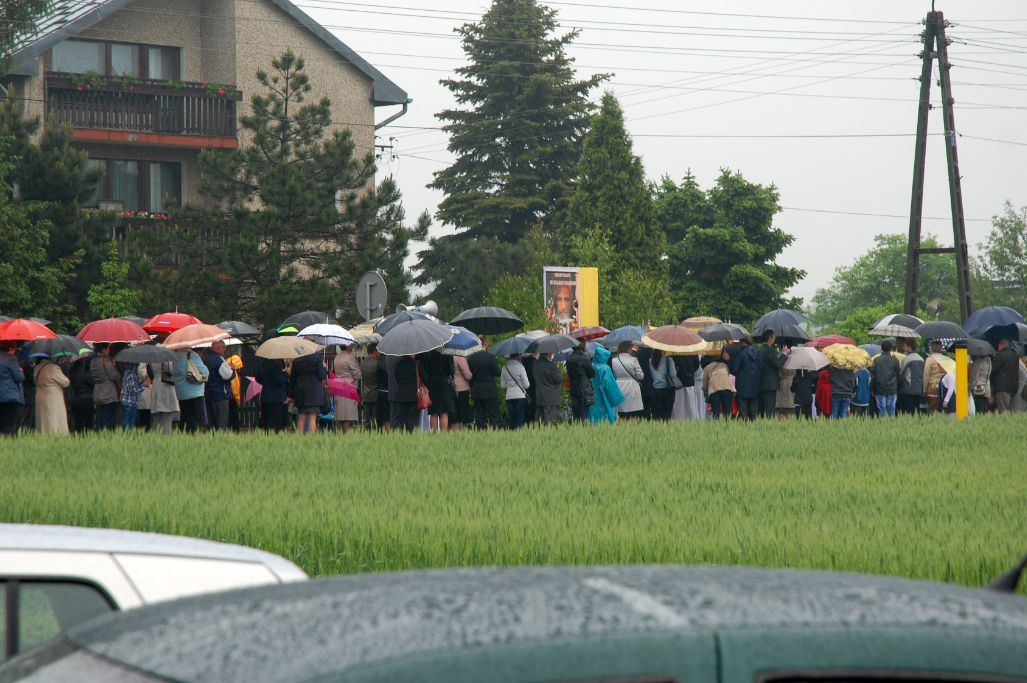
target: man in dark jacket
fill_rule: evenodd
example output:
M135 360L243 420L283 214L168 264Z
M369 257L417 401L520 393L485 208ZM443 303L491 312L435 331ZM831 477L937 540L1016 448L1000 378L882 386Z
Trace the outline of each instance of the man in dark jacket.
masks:
M892 355L892 343L886 340L881 345L882 352L875 360L870 369L871 381L871 390L874 394L878 409L879 417L895 416L897 396L901 379L901 370L899 360Z
M829 377L831 389L831 419L840 419L848 417L851 400L856 390L856 380L854 370L836 367L832 365L829 370Z
M278 432L286 428L288 421L288 412L286 404L287 396L288 375L285 370L285 361L280 359L259 358L255 380L262 386L260 397L260 427L266 431L271 430Z
M72 395L69 406L72 422L71 428L73 433L82 433L93 430L95 426L95 407L93 399L94 380L89 365L92 359L91 355L74 362L68 374L68 378L71 384Z
M1005 413L1011 411L1013 397L1018 387L1019 377L1019 360L1008 339L1000 339L997 345L998 352L993 357L991 377L991 386L998 413Z
M556 363L552 359L552 354L541 354L533 365L532 384L535 388L538 413L545 425L552 425L561 402L561 389L564 379L563 375Z
M775 333L771 330L766 330L763 335L763 343L759 349L759 353L763 363L760 384L760 394L759 413L761 417L774 418L776 411L777 392L780 385L780 371L787 357L787 346L784 353L779 353L772 348L776 338Z
M204 389L209 426L214 430L227 431L229 427L229 400L232 399L231 381L235 376L235 371L225 360L224 355L226 348L225 343L219 340L214 342L203 361L208 370L208 379Z
M643 406L642 415L643 419L651 419L652 399L655 393L650 362L653 350L645 346L637 349L633 355L636 357L643 372L643 378L640 384Z
M900 386L897 401L897 413L914 415L919 411L923 387L923 374L925 363L924 358L916 352L916 343L909 339L904 339L900 342L902 351L907 354L900 364Z
M739 419L755 421L758 413L758 406L763 369L761 355L753 345L751 337L739 340L739 349L733 358L725 350L721 357L728 362L730 371L735 377L736 398L739 406Z
M420 375L421 383L427 386L429 378L423 364L418 363L413 356L391 356L387 356L388 379L390 407L390 424L397 429L404 429L408 432L414 432L419 427L419 411L417 407L417 380Z
M573 418L584 424L588 423L589 419L590 406L594 401L594 390L590 379L595 377L595 371L591 359L585 354L586 342L581 340L566 362L566 366L569 379L569 387L572 405Z
M468 367L473 376L470 382L470 396L474 403L475 423L478 429L486 429L486 423L493 429L498 428L501 417L499 403L499 393L496 381L502 374L495 356L487 351L488 345L487 339L482 338L481 342L483 349L471 355L467 359Z

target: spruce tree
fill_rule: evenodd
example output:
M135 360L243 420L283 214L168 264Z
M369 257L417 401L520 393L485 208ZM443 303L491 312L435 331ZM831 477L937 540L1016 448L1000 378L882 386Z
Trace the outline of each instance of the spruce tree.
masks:
M525 237L534 224L553 222L571 193L582 139L594 108L587 95L606 78L605 74L578 81L564 49L579 35L576 31L557 36L557 12L532 0L495 0L480 21L458 28L469 64L456 70L458 78L442 80L462 108L443 111L437 115L450 137L448 148L458 157L453 165L437 173L429 186L446 194L437 211L438 220L456 229L456 235L433 239L427 251L421 252L419 284L437 284L434 296L447 311L480 304L491 283L508 271L524 265L510 247Z
M568 219L559 227L560 245L568 244L573 234L596 227L605 234L613 252L613 271L637 270L658 277L666 271L662 260L667 240L659 225L651 185L646 179L641 159L633 153L632 142L625 129L622 109L612 93L606 92L602 99L601 110L592 120L591 128L583 141L581 158L577 168L577 189L570 201Z
M425 239L429 217L422 216L416 228L406 228L398 189L390 177L374 186L375 162L372 150L358 157L351 130L334 127L329 98L306 104L305 97L312 89L301 57L289 51L272 61L271 72L258 71L257 76L265 92L252 95L252 114L238 119L248 141L230 154L204 150L201 154L200 191L206 202L173 209L174 229L141 232L134 244L141 247L146 258L136 260L134 274L147 310L167 309L180 304L204 319L243 319L270 330L298 310L322 310L351 321L359 318L353 297L357 280L365 269L381 267L389 285L403 289L407 283L402 267L410 239ZM172 270L156 270L153 263L169 253L181 259Z

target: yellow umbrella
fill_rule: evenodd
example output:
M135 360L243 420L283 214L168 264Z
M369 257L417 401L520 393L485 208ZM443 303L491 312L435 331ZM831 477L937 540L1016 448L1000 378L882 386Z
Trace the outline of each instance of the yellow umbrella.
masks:
M830 359L833 366L835 367L854 370L864 368L870 363L870 356L866 351L855 346L847 344L833 344L823 349L823 353Z
M956 371L956 364L955 360L946 357L942 360L938 361L939 364L948 375Z

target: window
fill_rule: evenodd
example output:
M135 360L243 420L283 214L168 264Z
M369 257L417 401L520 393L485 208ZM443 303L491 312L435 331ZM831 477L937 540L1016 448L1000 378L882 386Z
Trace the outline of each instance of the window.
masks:
M82 206L97 207L102 201L111 200L123 202L125 211L148 211L154 213L165 213L173 206L180 204L182 200L182 173L181 164L176 162L106 159L90 159L90 165L104 167L104 177L96 193L91 197L83 201Z
M2 635L4 640L6 658L22 652L53 638L62 632L95 617L113 611L113 605L99 590L87 584L56 581L24 581L10 580L2 583L3 587Z
M126 43L115 43L69 39L53 46L53 71L64 73L86 73L90 72L118 76L129 75L137 77L164 80L177 80L180 76L181 49L177 47L149 46Z

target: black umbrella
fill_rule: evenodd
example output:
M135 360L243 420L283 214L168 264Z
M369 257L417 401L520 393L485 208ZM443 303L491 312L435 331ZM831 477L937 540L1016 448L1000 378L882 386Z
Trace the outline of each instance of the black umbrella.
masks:
M0 322L6 322L12 320L13 320L13 318L6 316L0 315Z
M400 323L418 320L439 323L438 319L426 313L415 311L401 311L385 317L375 325L373 331L378 334L384 335L390 331Z
M244 322L228 320L216 324L217 327L226 331L233 337L244 337L259 336L260 332L254 327Z
M531 354L536 353L555 353L578 346L579 341L567 335L559 334L553 334L533 341L525 350L525 353Z
M524 322L514 314L504 309L496 307L480 307L465 310L449 322L452 324L462 326L476 334L492 335L513 332L524 327Z
M41 318L33 317L28 317L26 319L41 325L47 326L52 322Z
M698 331L699 336L707 342L731 341L747 337L749 333L744 327L731 323L720 323L702 329Z
M789 325L770 326L762 328L754 328L753 333L754 338L760 338L765 331L770 330L774 332L776 336L776 342L783 345L796 346L800 345L811 340L811 338L806 332L796 325L788 324Z
M319 323L336 323L335 319L323 312L311 311L305 311L291 316L284 321L279 327L280 328L290 324L302 329L308 326Z
M128 315L130 316L119 316L118 319L126 320L134 323L137 325L142 326L149 319L141 317Z
M886 325L898 325L910 328L915 330L919 326L926 322L915 316L907 314L889 314L876 321L869 329L872 329Z
M1007 307L997 306L992 306L979 309L972 313L966 320L963 326L971 336L977 337L987 329L994 326L1008 326L1026 322L1016 310Z
M387 355L414 355L440 348L453 337L452 329L441 324L426 320L411 320L396 325L386 334L378 345L378 351Z
M125 349L114 356L114 361L133 364L144 363L156 363L173 362L177 361L179 357L177 353L169 349L149 344L146 344Z
M913 329L923 338L931 340L942 340L967 339L970 335L960 326L954 323L947 321L929 321Z
M989 343L983 340L970 338L966 340L955 340L950 342L948 346L949 350L953 350L958 343L964 343L967 349L967 353L972 356L989 356L996 353L995 348Z
M760 317L754 325L754 330L772 329L776 327L788 325L797 325L809 321L808 317L799 312L787 309L777 309L766 314Z
M526 350L534 341L530 339L516 336L503 340L490 349L490 352L497 356L509 356L523 354Z
M58 335L53 339L47 339L37 340L27 343L24 348L24 352L28 355L42 353L54 359L64 356L79 356L92 352L90 345L77 337L66 335Z

